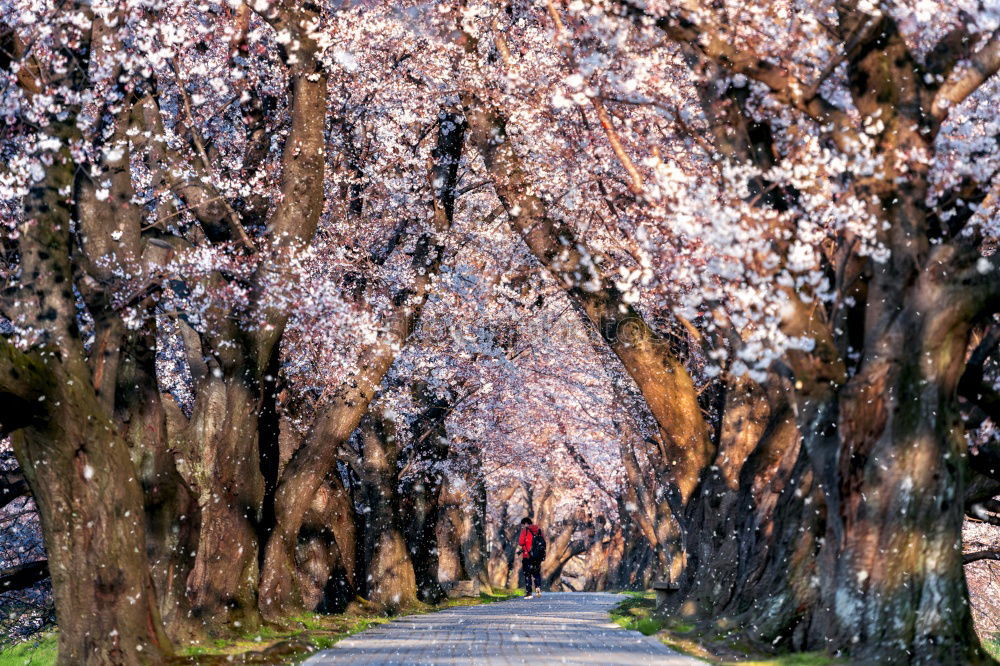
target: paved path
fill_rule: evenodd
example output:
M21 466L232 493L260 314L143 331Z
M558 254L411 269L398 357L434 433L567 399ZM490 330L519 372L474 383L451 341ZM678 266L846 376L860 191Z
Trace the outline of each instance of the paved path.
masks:
M567 664L696 666L705 662L677 654L655 639L611 625L607 612L624 596L605 593L550 593L533 600L522 599L465 607L457 607L430 614L405 617L355 635L336 644L335 648L314 654L304 663L311 666L338 664L416 665L427 664Z

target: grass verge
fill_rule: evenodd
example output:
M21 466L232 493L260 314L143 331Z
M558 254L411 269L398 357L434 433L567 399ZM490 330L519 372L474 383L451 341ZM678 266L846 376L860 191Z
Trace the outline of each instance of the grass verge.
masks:
M386 623L404 615L424 614L458 606L468 606L507 600L519 596L519 591L497 591L490 594L482 593L478 598L472 597L448 599L436 605L419 604L397 615L390 616L361 609L334 615L325 615L312 613L290 620L287 628L265 627L252 635L230 640L218 640L182 648L175 663L205 665L239 663L279 664L298 663L313 652L331 647L338 641L376 625Z
M677 651L719 666L822 666L845 663L817 653L797 653L782 655L765 655L721 637L706 635L691 624L676 619L659 617L655 613L655 599L652 593L626 592L630 596L610 611L613 622L627 629L638 631L646 635L655 635L659 640Z
M57 634L53 631L47 631L20 642L0 645L0 666L49 666L56 663L58 641Z
M219 639L177 648L178 655L172 664L195 664L202 666L221 664L296 664L315 651L328 648L344 638L379 624L390 622L394 617L360 611L332 615L308 614L290 620L287 627L278 628L267 626L249 635L233 639ZM58 634L53 631L36 638L0 648L0 666L50 666L56 663ZM523 595L522 590L512 591L497 591L491 594L482 593L479 597L449 599L435 605L422 604L406 611L406 615L423 614L458 606L468 606L507 600Z
M995 633L991 638L983 640L983 648L996 660L1000 661L1000 633Z

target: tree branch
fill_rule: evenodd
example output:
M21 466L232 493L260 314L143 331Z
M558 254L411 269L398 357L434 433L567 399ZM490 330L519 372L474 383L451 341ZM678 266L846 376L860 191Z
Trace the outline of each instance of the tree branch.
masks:
M48 560L38 560L27 564L23 564L4 570L0 572L0 593L24 589L44 580L49 577Z
M211 163L200 133L195 125L191 101L175 61L171 61L171 67L174 73L175 81L183 103L183 107L188 120L192 141L202 165L205 175L211 172ZM238 214L225 197L218 197L225 210L225 219L235 240L249 252L256 253L256 247L244 229Z
M790 72L779 64L771 63L751 52L739 50L719 26L709 23L702 23L689 12L678 9L663 17L652 14L633 0L615 0L625 16L640 24L651 22L675 42L688 45L704 58L732 74L740 74L766 85L777 100L801 111L815 120L824 124L834 122L839 126L847 126L848 119L842 110L826 102L816 91L817 86L808 86L794 78Z
M951 109L960 104L1000 69L1000 30L993 34L984 47L971 56L967 65L957 68L946 83L938 91L932 103L931 114L939 122L945 119Z
M1000 561L1000 550L984 550L963 554L963 564L968 564L979 561L986 560L996 560Z

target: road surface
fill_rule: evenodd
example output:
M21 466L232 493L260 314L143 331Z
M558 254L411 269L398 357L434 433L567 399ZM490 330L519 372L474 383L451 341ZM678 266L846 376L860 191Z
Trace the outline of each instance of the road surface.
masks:
M429 614L404 617L357 634L336 644L334 648L316 653L304 663L310 666L322 666L334 664L411 665L480 664L486 665L529 664L559 664L696 666L705 662L674 652L654 638L612 625L607 612L624 596L606 593L548 593L537 599L522 599L449 609Z

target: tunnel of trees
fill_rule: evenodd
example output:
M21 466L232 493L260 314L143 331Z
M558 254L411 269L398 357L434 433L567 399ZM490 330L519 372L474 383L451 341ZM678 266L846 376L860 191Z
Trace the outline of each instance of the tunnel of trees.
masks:
M1000 254L1000 76L1000 7L990 3L730 2L599 0L511 2L0 0L0 432L13 453L0 459L0 507L36 512L44 538L24 561L3 560L0 593L51 584L63 663L157 663L184 641L237 633L313 610L338 611L359 598L389 612L442 597L448 582L471 579L488 588L517 584L516 522L532 513L549 534L545 580L568 589L643 589L658 579L673 584L666 610L706 626L724 627L769 650L819 651L864 663L989 664L973 629L964 566L997 552L962 553L963 520L1000 524Z

